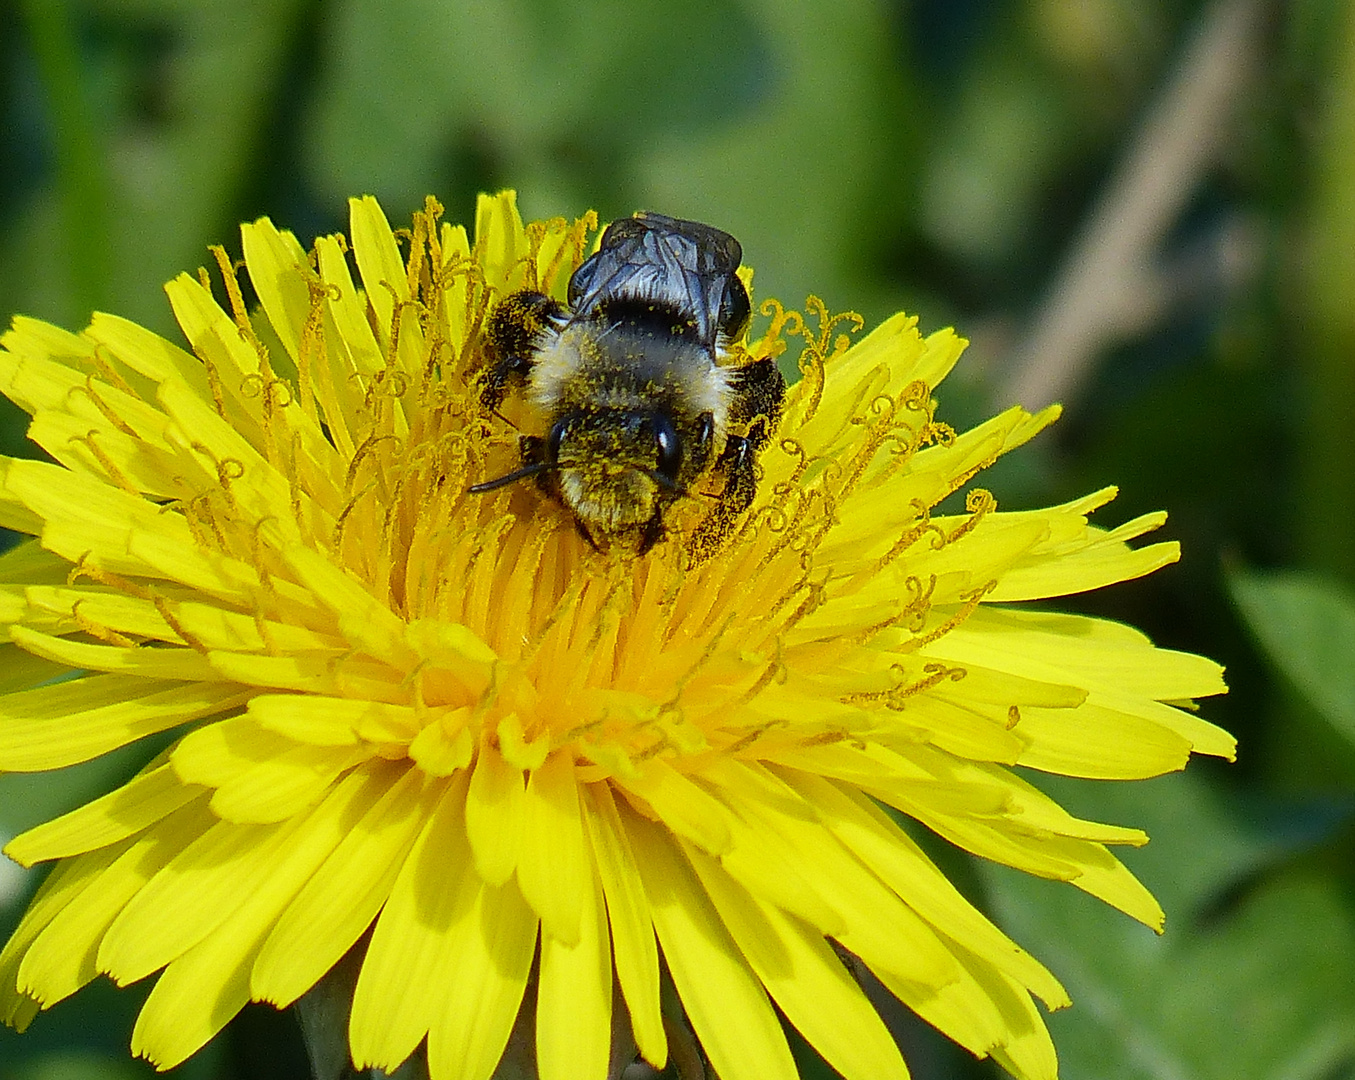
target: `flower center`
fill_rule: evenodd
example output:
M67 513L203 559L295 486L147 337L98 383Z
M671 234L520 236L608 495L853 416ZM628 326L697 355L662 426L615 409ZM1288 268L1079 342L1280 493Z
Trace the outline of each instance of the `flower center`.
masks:
M782 423L760 456L756 500L723 530L702 531L699 550L684 543L709 510L700 482L664 518L670 537L641 557L632 550L595 551L580 534L567 509L528 482L472 494L472 484L515 468L520 431L481 404L482 329L492 304L515 288L557 293L583 258L592 218L529 225L526 250L490 275L494 251L440 225L433 200L405 236L408 254L390 253L378 291L354 293L340 240L324 239L298 271L308 296L293 371L278 374L250 319L232 265L217 252L236 328L259 362L239 392L257 402L261 425L253 443L277 479L255 458L215 458L216 484L175 503L200 548L241 561L256 571L264 589L254 618L266 648L289 618L316 629L314 606L289 608L297 545L358 578L388 636L366 633L350 603L335 608L350 649L324 659L327 692L345 694L345 679L379 680L382 699L420 710L418 723L455 741L487 732L525 767L565 743L604 774L658 754L756 753L774 738L828 741L850 737L868 701L892 708L938 673L907 657L966 618L984 594L980 587L940 618L931 611L936 579L905 572L910 551L940 548L962 536L994 507L990 495L974 491L960 524L932 522L931 510L987 462L946 463L902 516L894 490L922 448L948 446L954 432L934 420L930 388L920 380L900 388L888 364L846 350L859 316L833 316L812 296L803 315L766 300L759 310L770 321L759 339L732 347L736 364L777 357L798 337L800 379L788 392ZM224 367L200 348L213 398L223 418ZM858 671L861 645L887 640L879 670ZM906 525L891 537L870 522L872 500ZM840 704L804 717L800 704L810 698ZM894 587L874 587L888 567Z

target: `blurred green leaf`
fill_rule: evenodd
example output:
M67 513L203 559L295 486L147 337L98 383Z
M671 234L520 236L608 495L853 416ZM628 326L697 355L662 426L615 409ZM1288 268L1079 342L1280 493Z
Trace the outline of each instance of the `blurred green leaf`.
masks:
M1334 883L1284 878L1249 892L1236 904L1219 909L1274 849L1274 843L1240 825L1197 776L1177 775L1153 781L1097 788L1097 795L1112 794L1118 821L1148 825L1154 841L1140 852L1118 852L1165 903L1169 927L1162 937L1077 890L989 864L981 865L996 921L1051 968L1069 990L1074 1007L1049 1017L1064 1080L1301 1080L1326 1077L1355 1054L1355 920Z
M380 196L394 219L432 190L444 196L451 220L467 220L475 187L515 186L525 215L576 214L592 206L606 219L645 208L712 222L740 237L749 263L759 268L758 290L796 306L813 290L836 310L851 305L878 316L897 304L865 293L880 284L861 265L860 250L880 187L908 162L916 104L890 49L887 5L880 0L849 0L830 6L767 0L728 4L710 0L679 6L648 0L624 5L598 0L563 5L546 0L484 5L450 5L434 0L412 0L398 20L382 0L351 0L336 11L307 137L306 163L312 185L330 199L365 190Z
M1229 586L1233 597L1246 622L1268 656L1303 696L1345 737L1355 744L1355 598L1339 582L1316 575L1298 572L1271 574L1241 572L1230 575Z
M1348 976L1355 954L1350 914L1335 886L1317 881L1280 881L1260 891L1222 925L1194 933L1170 931L1163 939L1066 886L1059 898L1046 883L1011 876L1001 887L1000 921L1051 966L1070 991L1074 1007L1048 1018L1066 1080L1280 1080L1319 1080L1355 1053L1355 991Z
M117 1057L86 1051L60 1051L34 1056L14 1068L0 1071L3 1080L139 1080L145 1073L127 1056Z
M124 782L154 753L151 747L158 747L162 741L130 744L95 759L62 769L36 773L9 773L0 775L0 834L7 839L44 821L49 820L99 796Z
M35 44L52 54L46 65L45 105L53 119L44 134L64 163L60 188L42 184L16 193L16 211L0 241L0 308L47 318L72 327L85 325L92 302L163 332L173 330L173 320L160 286L178 272L205 262L207 243L229 240L257 158L270 153L271 113L287 73L287 54L305 9L305 0L245 0L220 6L185 0L95 1L89 4L31 4L32 10L47 13L34 25ZM88 142L103 147L102 178L84 176ZM70 120L87 101L96 130L87 132ZM67 9L74 24L64 38L49 8ZM93 221L87 208L101 199L107 212ZM69 244L62 245L63 223L73 217Z
M618 149L640 133L701 129L745 109L754 91L749 84L765 69L757 30L740 6L704 0L679 7L643 0L623 6L602 0L563 4L555 0L527 0L491 5L450 5L432 0L410 0L396 19L388 3L351 0L336 11L321 85L308 134L307 161L315 181L330 199L368 190L382 198L393 213L419 204L430 189L445 194L443 170L478 163L480 176L452 176L453 187L506 184L520 188L531 212L576 212L580 184L590 187L588 204L615 193L626 181ZM472 210L457 191L448 206L455 220ZM489 48L465 48L472 41L495 43Z
M1141 849L1117 849L1117 854L1156 895L1166 912L1169 929L1196 919L1244 881L1311 840L1311 830L1289 830L1279 834L1253 824L1250 816L1239 813L1237 802L1214 788L1194 770L1131 783L1110 783L1039 774L1027 774L1033 783L1078 817L1145 829L1152 841Z

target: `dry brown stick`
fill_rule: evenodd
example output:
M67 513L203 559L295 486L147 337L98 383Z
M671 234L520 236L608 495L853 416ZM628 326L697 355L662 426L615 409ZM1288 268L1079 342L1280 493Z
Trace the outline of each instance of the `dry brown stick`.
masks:
M1114 175L1074 243L1026 334L1013 350L999 394L1002 405L1016 401L1032 409L1074 398L1106 347L1144 330L1158 320L1172 298L1172 274L1163 271L1157 256L1163 239L1225 143L1229 118L1256 64L1266 5L1263 0L1215 0L1204 13L1174 75L1134 135Z

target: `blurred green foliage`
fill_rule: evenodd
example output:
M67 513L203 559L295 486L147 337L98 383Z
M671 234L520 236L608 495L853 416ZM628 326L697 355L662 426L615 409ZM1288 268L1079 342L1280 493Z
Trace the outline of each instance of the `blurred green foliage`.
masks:
M1336 581L1318 575L1292 572L1272 574L1239 573L1230 577L1230 590L1243 617L1272 662L1287 677L1291 685L1344 738L1355 746L1355 596Z
M597 208L605 219L643 207L713 222L740 237L762 293L794 303L811 291L874 322L899 307L920 313L925 330L953 322L974 340L970 358L941 390L942 416L960 427L992 408L1026 329L1039 322L1056 269L1087 220L1104 211L1113 176L1216 5L1192 0L728 0L503 0L477 4L427 0L0 0L0 314L29 313L77 329L96 306L175 335L161 282L206 260L205 245L235 237L235 223L266 214L304 238L345 228L345 196L372 191L395 218L436 192L453 220L469 217L475 191L513 185L532 217ZM1148 827L1154 843L1125 857L1168 908L1169 932L1160 939L1074 890L938 853L974 897L1067 983L1076 1005L1050 1019L1068 1079L1321 1078L1355 1075L1355 702L1353 692L1355 554L1355 12L1341 0L1258 1L1247 75L1220 124L1221 138L1146 260L1163 269L1164 300L1092 357L1057 429L986 480L1005 507L1059 500L1111 482L1122 488L1106 522L1165 506L1184 561L1150 579L1060 605L1136 622L1162 643L1225 661L1233 693L1204 709L1241 738L1240 763L1129 786L1033 779L1086 817ZM0 1031L0 1080L77 1080L148 1075L125 1051L140 992L97 984L42 1016L24 1037ZM292 1018L253 1006L178 1073L199 1080L304 1076L304 1060ZM135 752L48 777L0 777L0 831L8 835L80 801L135 765ZM916 1078L993 1075L919 1025L901 1030ZM34 880L0 865L0 934L14 925ZM20 415L0 413L0 451L25 453ZM830 1075L799 1045L806 1077Z

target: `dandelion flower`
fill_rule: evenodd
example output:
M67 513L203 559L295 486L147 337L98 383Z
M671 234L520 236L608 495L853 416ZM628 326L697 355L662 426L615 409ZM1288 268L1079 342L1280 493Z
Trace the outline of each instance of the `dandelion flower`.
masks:
M522 224L510 193L480 200L473 243L432 201L397 232L371 197L352 201L350 235L320 238L310 251L265 219L243 227L243 265L260 307L251 315L234 264L217 249L220 277L180 275L166 290L191 352L121 318L99 313L80 335L20 317L2 340L0 389L33 416L29 434L56 462L0 459L0 524L37 537L0 557L0 604L8 631L0 703L0 770L56 770L174 728L178 737L123 787L9 842L11 859L56 864L0 958L0 1017L19 1027L101 973L124 985L159 973L132 1034L133 1050L165 1069L192 1055L251 999L289 1006L358 945L348 1038L356 1066L393 1070L423 1046L432 1080L487 1080L521 1015L534 1015L535 1061L543 1080L607 1077L614 1026L655 1066L685 1023L723 1080L777 1080L796 1076L778 1010L848 1080L907 1076L899 1051L851 973L867 969L913 1011L963 1046L1030 1080L1055 1076L1055 1054L1035 1003L1068 1004L1059 982L964 899L896 821L906 817L972 853L1078 887L1156 928L1161 909L1108 848L1146 842L1141 831L1075 819L1010 767L1105 779L1144 778L1182 767L1192 752L1231 757L1234 740L1189 711L1190 699L1224 691L1220 668L1204 658L1159 649L1127 626L1022 605L1142 576L1178 558L1176 544L1129 545L1165 520L1153 513L1106 531L1087 522L1113 489L1045 510L1007 513L981 488L942 503L1057 416L1014 408L961 435L936 419L933 393L965 345L951 330L924 337L900 315L856 341L812 299L807 318L764 303L761 335L738 346L750 359L800 348L799 370L748 514L700 561L669 540L642 558L593 552L561 508L524 484L475 495L467 487L512 467L517 437L474 393L483 321L495 299L526 287L559 296L587 250L596 217Z

